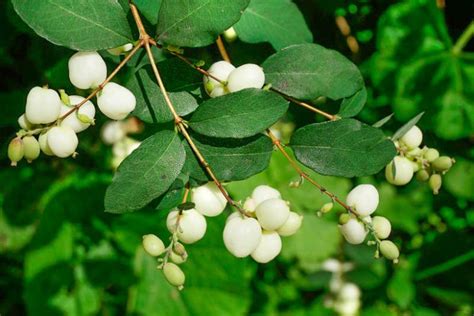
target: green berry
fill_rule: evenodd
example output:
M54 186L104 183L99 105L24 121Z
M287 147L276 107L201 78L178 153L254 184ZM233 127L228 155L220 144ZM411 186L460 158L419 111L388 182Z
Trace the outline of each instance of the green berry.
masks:
M416 173L416 179L422 182L428 181L430 175L428 171L424 169L420 170Z
M395 244L392 241L388 240L383 240L380 244L380 251L382 255L386 258L390 260L397 260L399 256L399 250Z
M149 235L144 235L142 238L142 244L144 249L149 255L154 256L159 256L165 251L165 247L163 242L160 238L153 234L147 234Z
M429 179L429 185L433 192L433 194L437 195L442 185L442 180L441 175L437 174L433 174Z
M185 282L185 275L184 273L179 266L173 263L169 262L167 262L163 267L163 272L166 279L171 285L178 287L178 289L182 289Z
M30 162L38 158L40 153L40 147L39 143L35 137L33 136L26 136L23 138L24 150L24 156L28 162Z
M436 171L445 172L449 170L452 166L453 165L453 161L450 157L446 156L443 156L439 157L432 162L432 166Z
M436 160L439 156L439 151L433 148L429 148L429 150L428 148L424 154L424 158L430 163Z
M11 161L11 166L16 166L18 161L20 161L24 156L24 144L21 138L20 137L16 137L9 143L8 150L8 156Z
M386 218L381 216L376 216L372 218L372 223L376 236L380 239L385 239L390 235L391 229L391 225L390 221Z

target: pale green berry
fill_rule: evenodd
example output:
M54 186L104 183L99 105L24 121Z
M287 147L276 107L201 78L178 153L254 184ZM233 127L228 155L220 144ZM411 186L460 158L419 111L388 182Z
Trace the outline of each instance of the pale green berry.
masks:
M280 199L276 198L267 200L259 204L256 209L256 215L259 222L263 229L271 231L279 229L286 221L290 214L290 210L286 202Z
M27 161L30 162L38 158L40 153L40 147L39 143L35 137L33 136L26 136L23 138L24 150L24 156Z
M181 264L185 262L186 261L186 257L184 257L178 254L173 251L171 251L169 256L170 260L176 264Z
M33 129L34 125L26 119L26 115L24 114L22 114L18 119L18 123L21 128L25 130L29 130Z
M195 209L202 214L206 216L212 217L220 215L224 210L227 204L227 200L214 182L208 182L208 183L194 189L193 188L191 201L195 204Z
M183 286L185 282L185 275L184 273L179 266L173 263L169 262L168 262L163 265L163 272L166 279L171 285L178 287L178 289L182 289Z
M291 212L290 213L288 218L285 222L277 231L281 236L290 236L296 233L300 228L302 224L303 218L303 216L298 214L299 213Z
M133 45L132 43L128 43L121 46L113 48L107 50L110 54L115 55L117 56L125 53L133 49Z
M330 202L326 203L322 206L320 210L323 214L327 213L331 211L334 205L334 203L333 202Z
M395 185L404 185L410 182L413 177L414 172L412 162L405 157L397 156L385 167L385 175L388 182ZM393 169L395 165L395 170ZM395 177L394 175L395 172Z
M236 216L226 223L223 233L223 241L228 251L235 256L239 258L245 257L251 254L257 247L262 236L262 230L258 221L253 218L243 218L240 216Z
M378 205L379 201L379 195L377 189L373 185L369 184L361 184L352 189L349 193L346 199L346 204L350 207L359 215L364 217L369 215L373 213L376 209Z
M429 185L433 192L433 194L437 195L442 185L442 179L441 175L437 174L433 174L429 179Z
M372 225L376 235L379 239L385 239L390 235L391 229L391 225L390 221L386 218L381 216L374 216L372 220Z
M9 143L8 150L8 156L11 161L11 166L17 166L17 162L19 162L24 156L24 144L21 138L20 137L16 137Z
M434 160L431 165L433 169L437 171L444 172L448 171L452 166L453 164L453 159L447 156L441 156Z
M272 260L281 252L282 244L281 238L277 232L265 231L262 234L260 241L256 249L251 253L251 257L256 261L260 263L266 263Z
M416 174L416 179L423 182L428 181L430 175L428 171L424 169L420 169Z
M382 255L386 258L390 260L397 260L399 256L399 250L395 244L392 241L388 240L383 240L380 244L380 251Z
M234 42L237 38L238 36L234 28L235 27L230 27L230 28L225 31L224 31L223 35L225 39L228 43Z
M422 142L423 136L422 131L415 125L403 135L400 139L400 143L401 143L406 146L409 150L412 149L419 147Z
M165 250L165 246L163 242L160 238L153 234L147 234L142 237L142 244L144 249L149 255L154 256L160 256Z
M339 224L343 225L347 223L352 217L351 215L347 213L344 213L339 216Z
M427 149L423 156L428 162L432 162L438 158L439 156L439 151L433 148L428 148L430 149Z
M41 134L40 135L38 139L40 146L41 151L45 154L49 156L54 156L54 154L48 144L48 133L49 131L46 132Z
M365 239L368 233L363 224L356 219L355 218L351 218L344 224L339 226L339 228L342 234L348 243L353 244L361 244Z
M414 173L420 170L421 164L418 162L414 161L410 161L412 166L412 168Z

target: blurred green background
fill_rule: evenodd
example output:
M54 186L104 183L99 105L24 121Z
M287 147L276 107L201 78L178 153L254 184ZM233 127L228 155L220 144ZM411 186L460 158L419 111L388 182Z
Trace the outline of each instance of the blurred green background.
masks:
M316 176L327 188L344 197L352 186L357 182L373 183L380 189L381 203L377 214L390 218L394 229L391 237L401 248L402 255L399 264L373 259L373 249L363 246L348 246L338 233L335 212L319 219L315 212L328 200L307 183L295 190L287 185L298 176L276 151L268 170L247 180L226 185L236 200L245 198L256 184L269 184L281 190L283 197L291 202L292 209L305 214L304 226L296 236L285 238L282 254L270 264L259 265L250 260L236 259L226 252L221 238L224 216L208 221L208 232L202 241L188 248L190 257L183 267L187 277L185 291L179 292L167 284L152 258L145 255L140 246L141 235L152 232L167 240L168 235L164 222L167 214L151 209L121 216L103 213L103 195L113 173L110 164L112 156L111 148L102 144L99 135L101 120L81 137L78 159L57 159L43 156L31 165L23 163L17 168L9 168L5 147L18 128L16 120L23 111L27 92L33 86L46 84L73 92L67 77L67 60L73 51L56 46L37 36L16 15L9 1L1 1L0 8L0 103L2 112L0 122L0 315L337 315L333 308L324 307L329 298L331 273L322 270L322 263L330 258L353 263L353 269L342 276L345 281L356 283L362 292L360 315L472 315L474 310L474 151L472 147L474 126L474 41L469 42L460 53L453 54L453 46L474 17L474 1L420 1L357 0L347 1L300 0L296 1L313 33L316 43L338 50L359 65L364 75L369 93L368 105L358 117L371 124L392 113L396 115L384 128L388 136L411 117L422 111L426 113L420 124L424 132L424 143L456 159L457 163L445 177L441 193L434 197L427 186L414 181L405 187L396 188L386 183L382 174L369 178L354 180ZM270 45L249 45L237 41L227 46L235 62L259 62L272 53ZM318 119L300 109L292 108L286 121L298 126ZM348 24L358 47L350 46L336 23L336 17ZM186 51L209 60L218 58L215 48ZM148 130L135 138L144 138ZM322 105L330 111L330 104Z

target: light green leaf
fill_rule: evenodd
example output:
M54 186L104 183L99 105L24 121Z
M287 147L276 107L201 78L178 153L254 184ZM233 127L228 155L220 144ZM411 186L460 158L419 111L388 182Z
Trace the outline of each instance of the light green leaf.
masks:
M99 1L77 0L73 1L55 0L44 0L40 1L30 0L12 0L13 4L16 11L25 22L38 34L54 44L68 47L77 50L100 50L119 46L133 41L132 33L124 11L116 0L103 0Z
M219 180L224 181L232 181L245 179L263 170L268 166L273 149L273 145L271 141L267 136L259 135L250 138L240 139L224 139L210 138L198 135L194 135L193 140L209 164ZM198 181L210 181L209 177L197 159L189 146L186 146L186 163L184 168L184 172L188 172L191 177Z
M349 177L370 175L378 172L388 164L396 154L396 150L392 142L385 137L381 130L364 124L354 119L342 119L336 121L311 124L297 130L293 136L291 141L291 145L298 160L315 171L322 174L329 175Z
M218 35L230 27L240 19L242 13L249 3L249 0L235 0L231 1L223 0L163 0L158 18L157 32L159 40L172 45L184 47L200 47L209 45L213 43Z
M395 272L388 285L387 289L387 293L390 299L395 302L403 309L406 309L414 299L416 293L416 289L414 285L410 271L406 269L400 269Z
M180 139L178 135L171 131L165 130L155 134L143 141L139 148L126 158L119 167L112 183L106 191L105 200L105 208L107 212L118 213L130 212L142 208L154 199L165 193L178 176L183 166L185 159L185 152Z
M255 135L263 131L275 123L278 119L284 115L288 107L288 102L276 94L271 92L258 89L246 89L241 91L225 95L221 97L211 99L201 104L198 109L193 115L190 121L191 128L200 134L213 137L228 138L243 138Z
M316 44L303 44L291 46L280 51L269 57L263 64L264 71L266 76L266 82L271 84L274 89L299 99L310 100L323 96L335 100L352 96L363 87L363 80L360 72L357 67L345 57L336 51L328 49Z
M312 42L313 38L301 12L295 4L289 0L252 0L239 21L234 27L240 39L245 42L254 43L268 42L277 50L291 45Z
M409 131L412 127L416 125L421 118L423 116L424 112L421 112L410 120L397 130L391 138L394 142L395 141L399 139Z

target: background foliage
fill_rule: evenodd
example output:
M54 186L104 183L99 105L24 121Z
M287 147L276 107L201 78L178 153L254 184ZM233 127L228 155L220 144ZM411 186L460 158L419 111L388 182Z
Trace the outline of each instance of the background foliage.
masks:
M396 3L383 0L323 1L253 0L235 27L243 40L227 45L235 63L263 62L276 73L269 74L272 81L279 82L279 67L310 67L310 64L290 65L292 51L267 59L275 51L292 43L304 44L312 41L342 53L360 67L367 89L361 90L358 71L344 73L349 83L344 90L313 90L302 83L287 92L297 97L331 96L335 99L343 98L340 115L347 118L358 114L360 107L343 102L360 102L353 95L367 97L367 105L357 117L369 125L394 112L396 117L382 127L387 135L420 111L427 112L419 124L425 131L425 143L456 158L457 164L447 175L440 195L434 197L427 187L414 181L406 187L396 188L386 183L382 174L358 180L376 184L382 196L379 214L389 217L394 227L394 239L402 250L401 262L395 266L383 260L374 260L369 248L348 246L340 237L334 215L318 218L315 211L328 200L307 183L295 190L287 185L298 178L295 172L278 153L271 154L267 140L255 135L262 126L253 126L238 131L239 135L228 135L199 117L212 112L218 100L206 101L190 120L191 129L212 137L236 137L232 144L244 156L249 153L257 154L259 163L251 166L252 170L237 168L243 162L237 159L219 168L221 180L233 172L243 179L262 170L270 158L270 168L250 178L229 184L227 188L236 200L247 197L255 185L266 183L279 189L295 210L305 214L304 226L298 234L284 240L283 252L277 260L267 265L236 259L226 252L221 239L224 216L208 221L209 227L205 239L189 248L190 258L184 268L187 278L185 291L176 292L155 269L156 263L140 249L142 234L154 232L166 240L165 213L161 202L135 213L118 215L103 212L105 191L112 178L110 148L100 143L99 132L102 122L82 136L77 159L60 160L43 157L31 165L9 168L5 155L6 145L16 129L16 119L22 112L27 91L34 85L46 84L74 91L67 78L67 60L73 51L52 44L34 33L12 9L29 15L29 25L35 28L41 8L14 0L1 2L0 66L2 71L0 101L3 111L0 120L1 141L0 200L0 315L7 315L244 315L332 315L321 303L328 290L329 274L319 267L325 259L334 257L355 262L356 268L345 276L363 289L363 315L471 315L474 308L473 236L474 218L474 152L471 147L474 124L474 59L472 42L461 54L452 54L453 44L472 19L474 5L467 1L448 2L444 12L437 8L434 1L413 0ZM55 10L52 15L64 15L70 22L66 33L63 25L50 24L52 30L44 30L51 42L60 43L76 38L69 46L81 48L118 45L136 35L133 28L123 28L124 20L130 18L125 1L100 1L104 15L94 20L66 16L70 10L81 11L81 7L67 8L62 1L50 0L43 4ZM152 31L155 24L163 39L181 37L175 44L199 47L213 43L209 35L236 22L238 17L228 16L211 25L190 13L182 25L201 23L205 34L185 33L173 23L154 15L161 1L136 0ZM194 112L200 99L201 76L157 51L156 56L180 115ZM138 56L118 79L134 91L139 102L135 114L145 121L166 124L170 121L160 94L145 96L143 87L155 85L143 67L147 62ZM281 127L282 133L321 119L291 105ZM361 49L355 55L348 48L334 21L334 16L346 16ZM219 144L220 139L194 137L213 165L226 153ZM205 180L205 175L196 171L196 161L183 158L190 148L174 148L182 159L171 164L178 175L182 164L196 182ZM354 183L348 179L320 176L308 171L337 195L345 196ZM185 49L186 54L208 62L219 59L216 47ZM158 152L165 142L178 141L170 135L157 139L150 138L140 151ZM84 29L98 23L109 41L97 43ZM251 91L224 97L257 99L264 91ZM134 201L113 199L104 206L110 210ZM319 106L335 114L339 102L326 101ZM143 139L161 129L161 125L149 127L139 137ZM291 23L283 25L274 21L277 14L285 14ZM288 105L272 102L274 117ZM226 1L236 8L247 6L248 1ZM214 17L220 9L211 5L204 11ZM165 11L175 12L173 5L187 1L169 2ZM118 59L104 53L111 66ZM170 153L160 152L163 162L168 161ZM137 173L137 166L130 166L124 172ZM305 142L304 128L296 141ZM161 194L162 187L155 186L155 197ZM226 123L239 127L239 121L234 119ZM169 69L181 73L182 82ZM149 104L158 107L150 112ZM325 136L320 124L318 133Z

